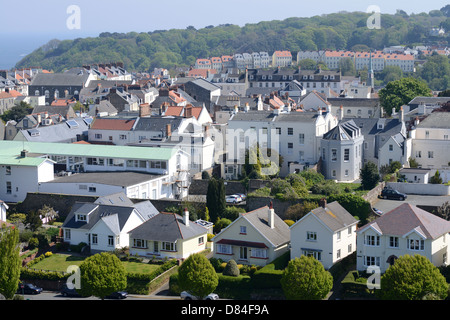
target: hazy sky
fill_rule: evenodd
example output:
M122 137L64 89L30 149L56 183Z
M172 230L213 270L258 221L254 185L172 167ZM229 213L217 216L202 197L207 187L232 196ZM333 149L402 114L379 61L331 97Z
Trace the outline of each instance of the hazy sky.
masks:
M0 0L1 18L2 23L1 34L46 33L73 38L86 35L91 35L95 36L104 31L115 32L145 32L160 29L183 28L192 25L197 28L202 28L208 25L216 25L228 23L240 25L268 20L280 20L290 17L306 17L342 11L366 11L369 6L374 5L378 6L382 13L395 13L397 9L401 9L409 13L427 12L444 7L448 0L413 1L409 0L375 0L371 1L327 0L318 1L286 0L278 2L273 0L227 0L223 1L211 0L168 0L164 1L142 0L26 0L19 1ZM66 9L71 5L77 5L80 9L80 29L67 29L66 22L70 16Z

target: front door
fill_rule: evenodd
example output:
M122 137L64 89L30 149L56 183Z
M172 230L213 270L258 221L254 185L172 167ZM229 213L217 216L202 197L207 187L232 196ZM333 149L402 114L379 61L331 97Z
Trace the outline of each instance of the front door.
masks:
M240 260L247 260L247 247L240 247Z

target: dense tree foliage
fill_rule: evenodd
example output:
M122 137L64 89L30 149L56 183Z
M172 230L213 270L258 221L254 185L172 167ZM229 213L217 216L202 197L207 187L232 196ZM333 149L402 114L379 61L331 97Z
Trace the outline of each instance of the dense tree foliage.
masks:
M18 287L20 272L21 262L19 240L19 233L18 229L0 225L0 294L4 296L7 299L12 299L14 296Z
M313 257L303 255L300 257L289 261L288 265L284 271L281 281L283 291L287 299L292 300L319 300L324 298L332 288L333 282L332 275L327 271L326 271L321 263Z
M218 284L218 276L213 266L205 256L197 253L191 255L183 262L178 271L180 288L183 290L188 290L192 294L200 299L206 296L215 290Z
M432 264L429 259L424 256L416 254L417 255L404 255L396 259L395 263L389 267L381 278L381 290L379 293L382 298L388 300L422 300L431 294L438 299L445 299L448 294L448 285L444 276L440 273L439 269Z
M447 23L446 8L439 10L433 10L430 14L424 13L408 15L402 12L381 15L381 29L368 29L366 23L370 14L362 12L343 12L306 18L294 17L283 20L264 21L253 24L247 24L242 27L230 24L206 27L198 30L193 27L182 29L158 30L147 32L112 33L105 32L96 37L62 41L54 40L35 51L18 62L17 67L39 66L57 71L88 64L122 61L127 69L143 71L159 67L170 68L193 65L196 58L205 58L211 56L218 56L240 52L267 51L270 55L276 50L289 50L295 53L300 50L311 50L364 48L379 49L394 45L412 45L420 43L427 38L429 28Z
M377 165L374 163L369 161L365 164L364 165L360 170L361 185L364 190L370 190L375 187L378 183L380 178L378 171Z
M215 222L219 217L222 217L226 207L225 196L225 190L224 181L221 179L217 179L213 177L208 182L206 201L206 206L208 210L211 221Z
M81 286L80 293L84 296L95 296L103 299L107 296L117 291L120 291L125 289L127 285L127 277L125 268L117 256L107 252L102 252L89 257L82 262L80 266L81 280Z

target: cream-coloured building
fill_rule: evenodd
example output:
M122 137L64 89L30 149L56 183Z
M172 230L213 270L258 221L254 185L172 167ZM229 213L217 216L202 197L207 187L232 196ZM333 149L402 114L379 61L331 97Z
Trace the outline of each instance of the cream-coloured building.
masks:
M240 216L213 238L214 246L214 258L219 258L225 261L234 260L239 264L256 265L263 266L272 261L289 250L288 244L290 239L289 234L289 227L275 212L272 206L270 205L240 215Z
M419 254L425 256L436 266L448 265L448 257L450 249L449 243L450 241L450 222L430 213L409 204L405 203L358 229L357 234L357 270L364 271L370 266L378 266L381 272L385 272L388 267L394 263L397 258L406 254L412 255Z
M356 250L356 230L358 221L336 201L328 204L322 199L321 206L313 210L303 217L290 227L291 249L291 259L305 255L314 257L324 265L325 269L329 269L332 265L351 254Z
M130 244L130 254L135 255L151 257L175 259L185 259L191 254L200 252L206 249L207 237L208 229L194 222L189 220L189 212L185 210L183 216L173 213L161 213L154 216L141 225L130 231L129 230Z

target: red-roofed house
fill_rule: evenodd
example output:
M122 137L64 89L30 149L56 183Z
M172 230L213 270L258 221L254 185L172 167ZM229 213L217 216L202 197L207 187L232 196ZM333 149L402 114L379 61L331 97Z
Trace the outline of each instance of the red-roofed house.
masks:
M132 129L136 121L135 119L122 119L100 118L96 118L91 124L90 128L88 132L88 140L90 143L101 144L116 144L112 141L118 141L122 142L121 145L124 145L129 142L129 136Z
M358 229L357 234L357 270L365 270L370 266L378 266L383 273L389 266L393 264L398 257L407 254L411 255L418 254L425 256L436 266L449 265L448 257L450 252L449 240L450 222L430 213L408 203L404 203L398 207L384 214L380 217Z
M275 51L272 56L272 67L282 67L291 66L292 64L292 55L290 51Z

